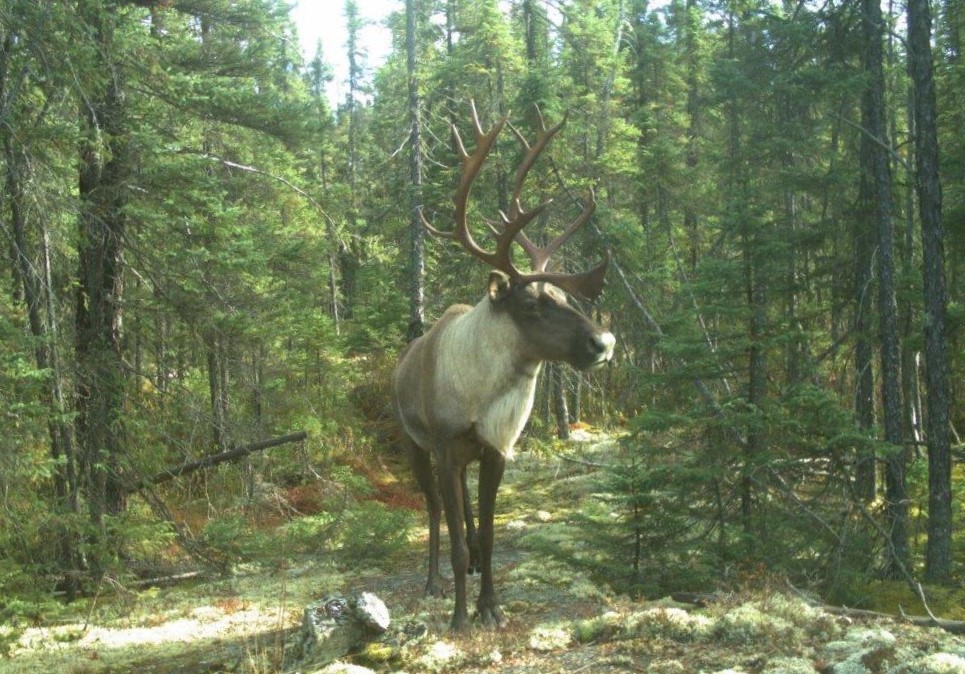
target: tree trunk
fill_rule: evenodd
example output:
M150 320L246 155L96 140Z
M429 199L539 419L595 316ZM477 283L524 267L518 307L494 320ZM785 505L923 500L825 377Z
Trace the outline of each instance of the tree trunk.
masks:
M595 157L601 157L604 151L608 133L611 126L611 102L620 64L619 55L623 40L623 32L625 21L625 9L623 0L618 0L616 10L616 23L610 56L611 60L607 77L600 97L601 103L600 108L601 114L597 133Z
M862 0L865 68L869 78L862 99L862 124L864 131L861 137L864 193L877 233L878 308L882 391L882 406L885 440L893 446L885 461L886 511L892 558L888 561L890 566L907 565L908 555L907 527L908 519L908 503L905 482L906 452L901 447L902 412L894 253L894 210L885 118L883 55L884 22L878 0Z
M951 462L949 428L948 358L945 337L945 315L947 300L944 267L942 204L937 133L936 99L932 69L930 8L927 0L908 0L908 45L910 56L910 68L914 89L916 180L922 233L925 353L927 384L927 431L929 478L929 501L928 538L926 550L926 578L935 582L951 581L952 562L951 545L952 522L951 493Z
M943 5L945 55L948 63L957 64L961 61L962 51L963 33L965 33L965 0L944 0Z
M230 439L227 431L229 422L228 417L229 406L227 357L224 345L224 339L217 336L212 328L212 333L206 337L207 364L211 413L211 425L213 442L218 451L224 451L230 445Z
M745 290L749 313L748 377L747 401L753 414L763 414L767 393L767 361L763 342L766 324L766 294L760 276L756 254L759 244L748 232L744 237ZM744 472L741 493L742 522L749 549L752 553L754 548L753 501L753 472L765 447L764 434L761 428L761 419L753 421L747 433Z
M359 204L358 183L359 161L358 143L359 129L359 109L358 100L363 72L360 60L359 34L363 26L356 0L346 0L344 4L347 30L347 40L346 45L349 68L349 90L346 101L348 120L348 177L350 192L348 207L349 241L359 234ZM339 248L338 263L341 279L341 297L343 302L344 318L349 319L353 318L358 273L360 265L357 252L352 245L342 243Z
M740 243L747 318L747 388L746 401L752 415L762 413L766 397L767 377L767 365L763 342L766 319L766 293L760 274L762 255L760 248L759 226L746 211L746 205L750 202L748 169L743 155L742 120L739 98L732 93L726 104L727 130L728 190L730 194L729 213L740 233ZM755 529L753 513L754 493L754 469L764 449L764 438L758 418L749 423L743 443L743 462L740 489L741 521L745 537L745 548L748 555L755 552ZM735 57L738 26L737 16L729 12L727 35L729 56Z
M409 313L407 336L409 342L424 334L425 327L424 294L425 261L424 246L424 231L421 221L423 170L419 84L416 62L416 15L415 0L406 0L405 6L406 16L406 58L408 81L408 101L410 129L410 179L411 185L410 222Z
M853 223L854 267L854 302L855 308L854 331L856 337L855 350L855 384L854 405L856 421L860 429L871 435L875 425L875 391L873 362L874 352L871 328L871 295L874 276L873 268L874 252L873 237L870 230L870 223L867 218L860 217ZM855 494L864 501L871 502L876 496L876 458L873 450L861 450L856 458L855 473Z
M582 419L582 411L584 380L582 376L577 376L571 394L568 417L571 424L579 423Z
M688 176L694 181L700 160L700 139L703 133L701 112L702 112L700 85L700 68L697 39L697 32L700 20L694 17L695 0L686 0L685 7L686 16L684 41L686 53L686 71L687 93L686 100L687 126L686 166ZM692 273L696 270L700 258L701 232L695 207L690 200L685 200L683 207L684 230L687 234L688 249L687 266Z
M111 60L116 14L98 3L82 4L82 11L93 33L107 78L103 91L86 98L82 114L83 137L80 162L79 193L82 203L79 221L77 303L76 313L77 423L80 462L90 518L95 534L91 569L96 578L105 571L107 534L104 517L122 512L125 507L124 491L119 480L119 460L123 453L123 412L125 375L121 357L121 323L123 290L122 257L127 225L124 209L131 162L124 108L124 94L120 67Z

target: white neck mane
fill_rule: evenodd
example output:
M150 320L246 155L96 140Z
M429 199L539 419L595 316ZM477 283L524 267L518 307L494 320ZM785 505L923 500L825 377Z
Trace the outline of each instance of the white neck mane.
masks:
M466 428L474 427L480 440L511 458L514 446L531 412L540 362L526 363L518 356L520 333L509 316L494 311L487 296L471 310L452 321L439 340L440 358L436 372L437 404L443 408L437 411L451 419L459 417Z

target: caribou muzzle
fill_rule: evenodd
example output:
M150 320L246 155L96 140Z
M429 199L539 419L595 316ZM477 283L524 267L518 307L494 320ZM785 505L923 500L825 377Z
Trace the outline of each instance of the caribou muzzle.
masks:
M601 368L612 360L614 355L615 337L611 332L607 331L597 334L592 334L589 338L587 344L587 352L591 357L586 366L579 369L590 371Z

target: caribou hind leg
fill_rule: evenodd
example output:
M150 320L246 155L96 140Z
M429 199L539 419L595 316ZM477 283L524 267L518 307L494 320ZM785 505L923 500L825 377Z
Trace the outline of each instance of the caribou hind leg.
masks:
M425 589L426 596L444 597L445 583L439 571L440 535L440 526L442 506L432 468L430 454L418 446L406 435L405 444L409 456L411 467L420 488L425 495L429 526L429 564L428 577Z
M469 563L468 572L470 575L481 572L480 559L480 552L478 534L472 510L472 506L470 494L467 484L467 468L463 468L462 477L462 488L464 507L464 515L466 530L466 536L469 553Z

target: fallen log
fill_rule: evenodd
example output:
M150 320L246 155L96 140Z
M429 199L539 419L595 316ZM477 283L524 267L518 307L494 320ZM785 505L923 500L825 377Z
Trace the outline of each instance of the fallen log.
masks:
M869 610L823 604L819 604L816 606L827 613L849 617L880 619L888 619L894 621L907 623L921 627L936 627L953 634L965 634L965 621L954 620L938 618L934 616L916 616L905 613L903 609L899 609L899 615Z
M922 627L936 627L952 634L965 634L965 621L946 619L936 617L929 606L921 583L915 583L914 587L928 616L916 616L905 613L904 609L899 605L899 615L870 610L831 605L812 600L794 586L788 582L790 589L803 599L807 603L830 614L851 617L878 619L887 619L899 622L903 622Z
M150 477L141 479L130 486L129 491L134 492L139 491L149 486L154 486L203 469L242 458L252 453L284 444L306 440L307 432L301 431L276 438L264 440L225 451L169 468Z

